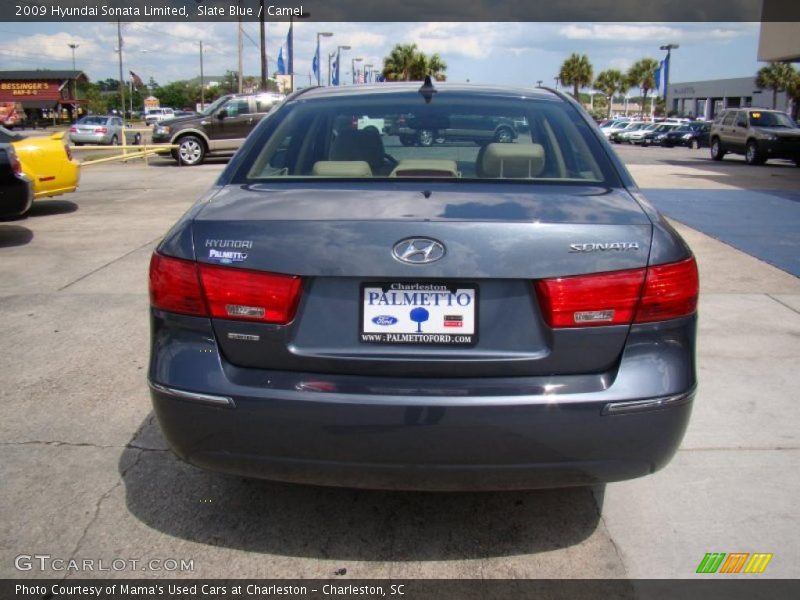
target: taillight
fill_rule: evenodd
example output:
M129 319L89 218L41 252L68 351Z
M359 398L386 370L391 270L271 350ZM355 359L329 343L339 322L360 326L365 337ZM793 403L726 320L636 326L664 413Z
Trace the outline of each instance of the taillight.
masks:
M76 133L77 131L77 127L75 126L71 126L69 131L73 133Z
M69 161L71 161L73 157L70 149L68 145L65 142L64 147L64 149L66 154Z
M697 267L694 257L680 262L648 268L645 286L637 313L635 322L642 323L666 320L691 314L695 312L697 305L699 290L699 279Z
M227 319L250 320L268 323L283 324L289 323L294 317L299 300L302 280L296 276L269 273L201 264L200 273L205 294L212 317Z
M103 134L107 133L107 128L105 127L96 127L95 130L96 133L103 133Z
M248 320L266 323L283 324L289 323L294 317L300 297L302 279L296 276L268 273L221 266L209 265L153 254L150 265L150 297L152 306L166 311L197 316L208 316L225 319Z
M535 285L543 316L548 325L555 328L578 327L643 323L666 320L695 313L699 289L699 282L695 260L691 258L680 262L639 269L539 280Z
M150 300L153 307L166 311L197 316L209 316L203 296L195 262L168 257L155 253L151 257L149 276L149 284Z
M556 328L607 325L630 324L636 309L645 277L646 268L638 269L540 280L535 282L542 314L550 327Z
M16 176L20 176L22 173L22 166L13 148L9 145L7 149L7 152L12 170Z
M358 121L357 117L352 117L351 123L351 127L354 129L357 129L358 127Z

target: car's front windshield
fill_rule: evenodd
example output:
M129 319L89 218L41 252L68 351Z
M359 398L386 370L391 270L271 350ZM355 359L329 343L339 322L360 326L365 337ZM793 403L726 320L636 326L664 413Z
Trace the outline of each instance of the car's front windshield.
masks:
M777 112L769 112L753 111L749 113L751 126L766 127L786 127L791 128L795 126L791 119L785 114Z
M216 100L211 104L204 109L203 108L202 114L206 116L210 116L223 104L231 97L229 96L222 96Z
M443 93L428 105L416 94L374 94L370 96L338 98L289 103L269 117L267 132L260 135L255 150L248 155L246 180L278 180L290 177L355 179L398 178L454 179L513 179L597 182L607 181L610 170L602 150L589 127L569 105L552 101L514 100L468 96L448 100Z

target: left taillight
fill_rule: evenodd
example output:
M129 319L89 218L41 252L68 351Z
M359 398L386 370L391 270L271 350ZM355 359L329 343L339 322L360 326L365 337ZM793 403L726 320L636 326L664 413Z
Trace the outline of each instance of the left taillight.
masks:
M168 257L155 253L151 257L149 273L149 285L150 301L152 306L165 311L196 316L208 316L208 312L201 289L196 262Z
M7 148L7 153L13 173L17 176L22 175L22 166L12 146L9 145Z
M150 297L152 306L166 311L198 316L210 316L215 318L252 321L275 324L287 324L293 320L300 298L302 279L296 276L271 273L198 263L164 256L156 253L152 257L150 267Z
M71 161L73 157L70 149L68 144L66 142L64 145L64 149L68 159L68 161Z

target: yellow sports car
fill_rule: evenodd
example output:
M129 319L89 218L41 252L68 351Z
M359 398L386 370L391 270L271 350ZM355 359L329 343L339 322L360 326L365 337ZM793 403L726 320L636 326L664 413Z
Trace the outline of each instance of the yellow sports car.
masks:
M0 143L8 143L12 144L22 167L23 173L32 181L34 190L34 199L45 198L75 191L78 187L80 172L80 164L72 158L71 153L67 145L65 132L58 132L48 136L23 136L0 127Z

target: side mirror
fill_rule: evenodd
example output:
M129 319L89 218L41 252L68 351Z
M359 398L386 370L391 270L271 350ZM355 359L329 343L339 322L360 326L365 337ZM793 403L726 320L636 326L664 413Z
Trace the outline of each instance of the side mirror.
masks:
M228 113L226 109L222 109L217 112L217 118L221 120L227 117Z

